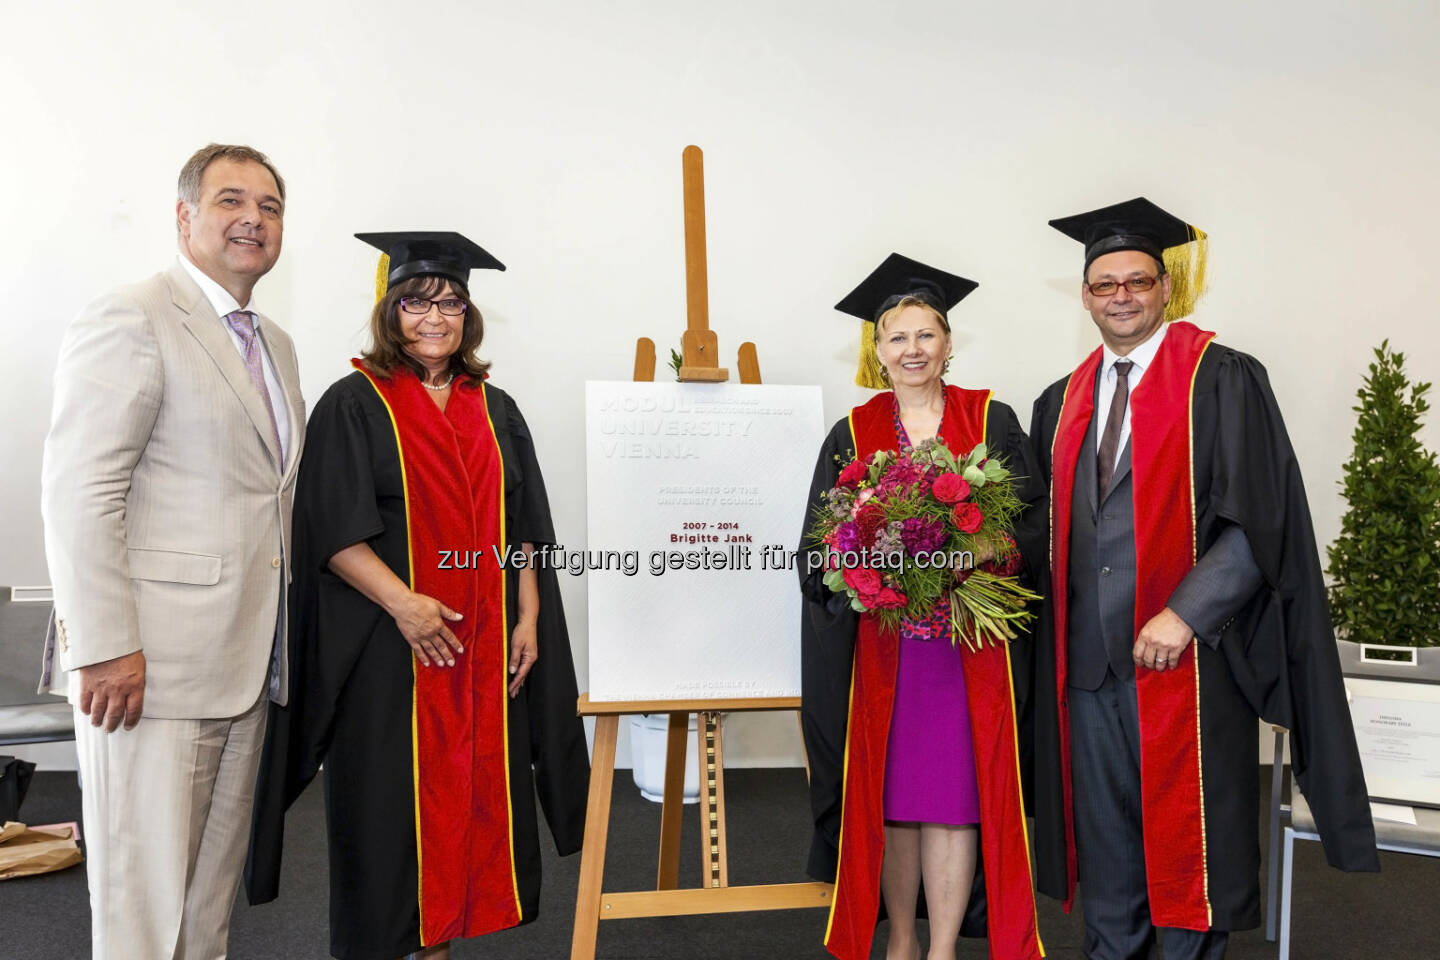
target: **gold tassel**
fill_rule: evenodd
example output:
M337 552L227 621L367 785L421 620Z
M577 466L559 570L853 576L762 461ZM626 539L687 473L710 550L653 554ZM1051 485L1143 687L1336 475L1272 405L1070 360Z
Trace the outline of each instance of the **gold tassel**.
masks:
M884 378L884 368L879 360L875 344L876 324L872 321L863 321L862 326L858 368L855 383L864 388L878 390L887 389L888 385Z
M382 253L378 261L375 285L375 302L377 303L385 296L388 286L388 279L389 259L388 254Z
M1166 322L1184 318L1193 312L1206 287L1206 271L1208 259L1208 237L1204 231L1191 227L1193 239L1189 242L1163 250L1163 259L1168 273L1171 277L1171 294L1163 317Z

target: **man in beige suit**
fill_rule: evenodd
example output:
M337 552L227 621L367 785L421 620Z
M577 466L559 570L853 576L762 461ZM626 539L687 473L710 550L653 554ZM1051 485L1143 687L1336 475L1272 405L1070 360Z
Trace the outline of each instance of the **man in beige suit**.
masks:
M283 181L264 155L250 148L211 144L193 156L180 173L177 208L179 257L165 272L94 301L67 328L60 348L51 428L45 445L42 505L55 610L50 653L61 667L41 685L59 689L66 671L81 771L95 959L184 960L225 957L230 914L246 850L254 784L269 700L285 703L285 592L292 495L305 424L292 341L252 305L250 292L280 254L285 196Z

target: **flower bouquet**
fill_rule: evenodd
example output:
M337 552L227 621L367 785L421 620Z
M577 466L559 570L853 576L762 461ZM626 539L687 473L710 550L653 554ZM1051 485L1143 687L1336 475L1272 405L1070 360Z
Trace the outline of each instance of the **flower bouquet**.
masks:
M834 592L847 594L855 611L874 613L884 630L897 630L904 619L921 620L929 616L936 601L948 597L952 639L978 650L978 643L1009 640L1034 617L1028 605L1041 597L1018 583L1020 556L1010 531L1024 505L1015 492L1012 473L981 443L959 460L938 437L898 452L884 451L845 464L835 485L817 506L811 541L828 549L824 583Z

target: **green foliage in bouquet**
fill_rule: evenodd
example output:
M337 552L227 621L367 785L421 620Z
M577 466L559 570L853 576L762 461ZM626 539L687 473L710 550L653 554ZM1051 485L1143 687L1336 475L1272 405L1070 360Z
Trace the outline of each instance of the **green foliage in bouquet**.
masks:
M1417 437L1428 403L1429 383L1410 383L1404 372L1404 355L1390 350L1387 339L1374 352L1376 357L1359 392L1353 454L1344 467L1343 495L1348 504L1338 539L1328 548L1331 610L1340 638L1360 643L1411 646L1440 646L1440 469L1434 452L1425 450Z

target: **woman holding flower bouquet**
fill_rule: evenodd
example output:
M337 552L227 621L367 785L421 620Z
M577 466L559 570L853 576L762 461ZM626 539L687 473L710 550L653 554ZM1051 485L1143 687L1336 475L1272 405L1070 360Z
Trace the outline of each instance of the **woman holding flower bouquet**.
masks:
M915 923L922 887L930 934L929 960L953 960L959 933L987 936L993 960L1029 960L1043 956L1038 935L1020 781L1019 709L1028 691L1029 650L1021 645L1033 595L1024 587L1029 565L1044 563L1046 496L1015 414L987 392L944 384L951 344L947 312L978 285L894 253L836 308L863 321L860 385L891 388L855 410L832 430L821 451L811 490L812 511L800 564L806 611L802 628L803 717L816 830L808 867L813 877L837 883L824 942L841 960L868 957L881 900L891 920L887 960L921 958Z

